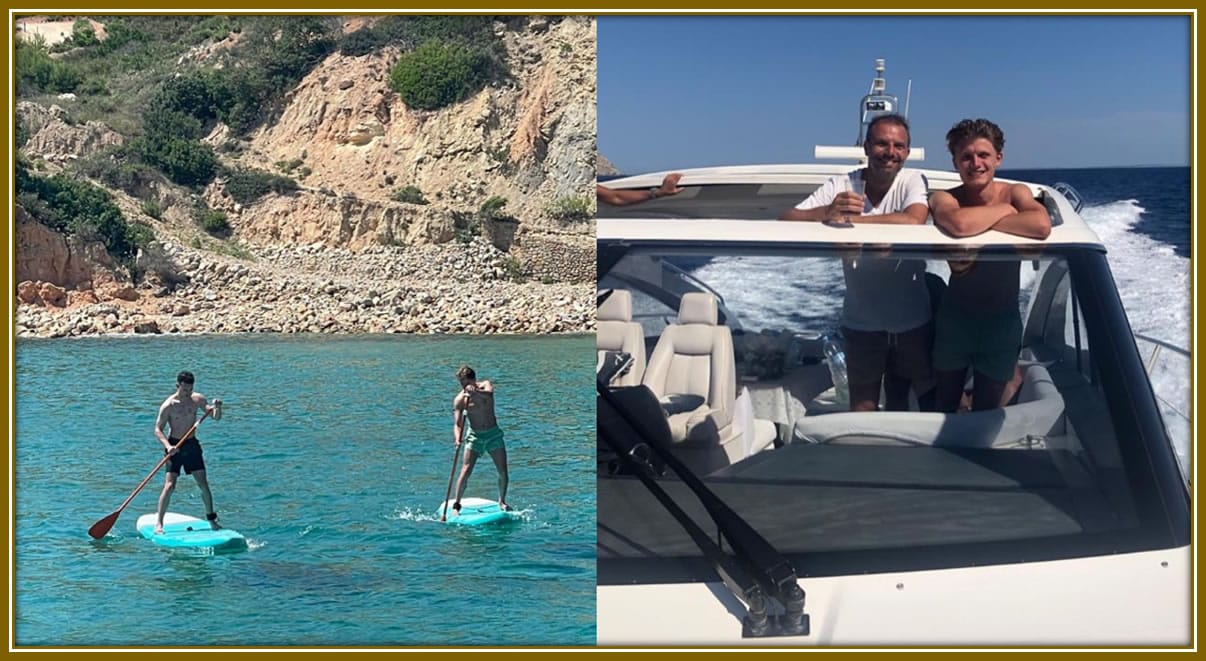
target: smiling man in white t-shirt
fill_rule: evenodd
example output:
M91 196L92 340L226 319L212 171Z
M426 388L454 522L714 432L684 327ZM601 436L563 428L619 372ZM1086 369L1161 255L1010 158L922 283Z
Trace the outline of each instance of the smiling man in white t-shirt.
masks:
M882 385L886 410L907 410L910 386L923 393L932 385L930 357L933 335L930 298L925 281L925 261L874 258L845 258L846 289L841 328L846 344L851 411L877 411ZM911 145L907 121L899 115L889 114L877 117L869 124L863 150L868 157L867 167L830 179L802 203L784 213L780 220L834 223L925 224L928 216L927 183L922 173L902 169ZM854 192L852 182L863 181L866 194Z

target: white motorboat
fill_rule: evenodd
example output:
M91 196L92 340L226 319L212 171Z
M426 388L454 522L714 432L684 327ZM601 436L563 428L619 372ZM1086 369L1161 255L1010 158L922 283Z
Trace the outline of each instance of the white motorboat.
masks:
M683 193L636 205L598 209L599 338L600 362L598 449L597 634L600 646L1189 646L1194 632L1189 482L1181 471L1146 367L1127 320L1100 240L1079 215L1075 192L1026 182L1053 218L1052 234L1040 241L994 232L958 240L935 227L774 221L828 179L859 167L858 163L681 169ZM849 412L837 352L847 268L922 271L936 299L949 277L951 260L1018 271L1023 339L1017 369L1021 387L1007 406L974 412L936 413L913 391L907 411ZM864 98L862 123L896 105L880 88ZM657 187L665 171L607 181L615 189ZM960 184L953 171L923 170L931 192Z

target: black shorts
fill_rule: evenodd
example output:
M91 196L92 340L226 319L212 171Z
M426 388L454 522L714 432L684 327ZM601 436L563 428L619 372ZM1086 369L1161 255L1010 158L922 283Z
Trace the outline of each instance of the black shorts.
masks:
M205 467L202 448L198 439L193 437L181 446L178 452L169 458L167 473L179 475L182 468L186 474L191 474L196 471L204 471ZM173 446L180 440L173 437L168 440Z
M868 384L879 383L886 373L910 381L923 381L931 378L931 350L933 343L933 322L928 322L919 327L900 333L891 333L879 331L861 331L843 327L841 331L845 341L845 356L849 382L853 384Z

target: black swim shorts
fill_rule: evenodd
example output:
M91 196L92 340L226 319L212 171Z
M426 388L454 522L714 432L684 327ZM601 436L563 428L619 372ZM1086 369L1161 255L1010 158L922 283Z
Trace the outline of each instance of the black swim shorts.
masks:
M167 473L179 475L183 467L185 474L191 474L196 471L205 470L202 450L199 439L192 437L182 445L177 453L169 458ZM172 437L168 440L173 446L180 442L178 438Z

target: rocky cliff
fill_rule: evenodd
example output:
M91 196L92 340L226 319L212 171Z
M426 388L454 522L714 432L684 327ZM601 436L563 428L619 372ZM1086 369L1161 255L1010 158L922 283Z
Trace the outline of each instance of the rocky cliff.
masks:
M507 82L491 85L466 101L438 111L410 110L389 87L388 75L400 52L394 49L357 57L336 54L326 59L293 90L279 119L253 134L244 153L231 161L271 171L281 161L309 171L302 183L316 193L323 186L355 201L356 214L369 207L379 224L346 234L331 232L324 241L332 245L389 243L405 236L407 241L440 240L451 233L426 227L443 222L451 229L451 213L414 213L414 206L391 202L391 194L402 186L416 186L430 202L431 211L474 211L492 195L507 198L506 212L520 220L519 243L527 232L594 237L589 223L567 223L553 219L547 209L560 196L591 196L595 153L595 104L594 21L573 16L554 23L535 16L521 32L496 28L506 47L512 77ZM306 194L269 200L263 209L239 210L237 227L246 239L277 241L294 232L280 228L294 207L307 212L330 206ZM297 234L299 242L310 243L322 233L320 226ZM219 205L220 183L206 193ZM209 140L216 144L223 140L221 128ZM421 227L398 229L402 223Z
M494 29L506 48L509 76L457 104L436 111L410 109L389 86L389 71L401 53L393 47L363 56L329 55L289 92L272 120L241 140L232 139L226 127L217 123L206 139L228 168L253 168L293 176L299 190L237 205L221 177L197 192L157 180L134 192L110 190L125 218L152 226L157 242L137 260L145 276L133 281L98 246L63 236L21 213L18 220L17 279L26 293L17 314L19 334L62 335L150 330L192 332L249 330L291 332L548 332L593 330L594 224L588 220L560 220L554 209L565 198L592 201L595 166L595 43L593 18L531 18ZM30 135L21 152L45 173L73 172L72 163L128 140L102 123L71 121L73 99L64 94L52 104L21 102L17 115ZM199 230L190 214L198 201L227 214L232 236L220 241ZM223 56L221 39L180 59L192 67ZM400 203L393 194L405 185L420 189L428 204ZM489 198L506 199L502 213L471 220ZM32 296L46 284L83 295ZM466 244L467 217L481 236ZM344 22L348 31L373 20L358 17ZM162 212L148 217L148 199Z
M602 175L617 175L621 173L616 166L609 161L606 157L601 154L598 154L597 159L597 174Z

